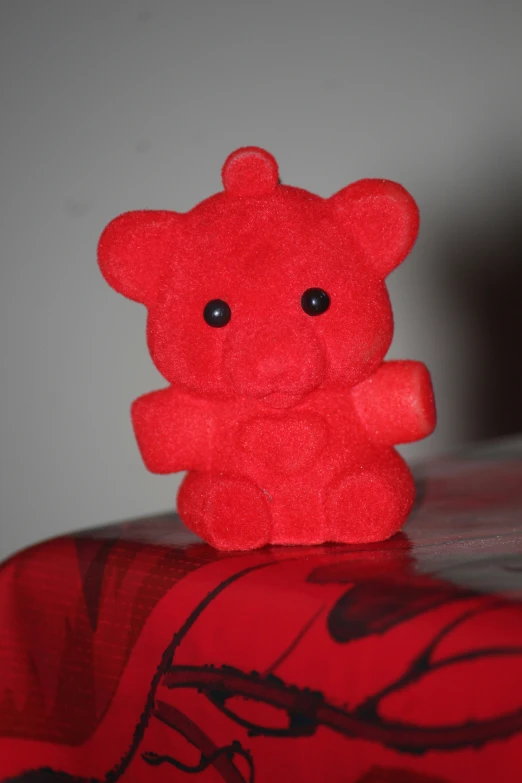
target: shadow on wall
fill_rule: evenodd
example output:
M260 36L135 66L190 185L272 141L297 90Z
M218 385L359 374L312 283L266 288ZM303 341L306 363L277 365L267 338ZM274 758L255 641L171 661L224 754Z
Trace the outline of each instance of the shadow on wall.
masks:
M469 331L466 347L469 351L466 390L468 440L495 438L522 432L522 171L517 178L507 170L503 179L497 170L492 181L484 178L480 193L475 195L474 207L468 216L467 225L451 226L441 252L445 272L440 280L453 307L462 315L462 327Z

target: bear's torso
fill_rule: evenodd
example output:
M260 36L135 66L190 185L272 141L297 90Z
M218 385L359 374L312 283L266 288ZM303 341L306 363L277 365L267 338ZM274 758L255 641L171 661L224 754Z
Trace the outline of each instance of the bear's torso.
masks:
M278 483L295 477L331 475L343 468L366 460L367 450L374 450L354 408L350 390L318 391L311 394L300 404L287 409L273 409L258 402L241 400L218 403L216 413L216 427L212 448L212 469L227 472L241 472L258 483L271 484L271 476Z

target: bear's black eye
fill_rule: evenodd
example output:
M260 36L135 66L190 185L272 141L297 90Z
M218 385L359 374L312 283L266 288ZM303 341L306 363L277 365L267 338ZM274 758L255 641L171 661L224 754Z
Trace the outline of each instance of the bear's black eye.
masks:
M209 326L217 328L224 327L230 321L231 315L231 310L229 306L225 301L219 299L215 299L208 302L205 307L203 313L204 319Z
M330 298L326 291L320 288L308 288L303 294L301 298L301 306L305 313L311 316L315 316L320 315L327 311L330 305Z

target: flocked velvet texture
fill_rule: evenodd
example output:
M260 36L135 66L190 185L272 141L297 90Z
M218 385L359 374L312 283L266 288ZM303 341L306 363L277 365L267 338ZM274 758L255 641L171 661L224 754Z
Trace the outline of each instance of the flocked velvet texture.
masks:
M414 485L409 469L392 446L426 437L436 425L430 374L420 362L383 362L394 332L392 313L384 279L408 255L418 232L418 210L411 196L398 184L380 180L361 180L327 199L279 183L277 163L265 150L244 148L230 155L222 169L224 190L183 214L169 211L135 211L119 216L107 226L99 242L99 263L106 280L118 291L148 308L147 337L152 359L170 386L140 397L132 406L132 422L144 463L155 474L189 470L178 495L178 510L186 525L218 549L252 549L268 544L314 544L328 541L352 543L385 540L400 529L414 502ZM331 305L320 315L308 315L301 306L302 293L311 287L327 291ZM206 303L217 298L229 304L230 321L220 329L209 325L202 316Z

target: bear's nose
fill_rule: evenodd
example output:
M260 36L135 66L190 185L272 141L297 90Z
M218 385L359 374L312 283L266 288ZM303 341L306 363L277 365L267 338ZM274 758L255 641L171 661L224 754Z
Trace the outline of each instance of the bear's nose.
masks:
M285 327L279 328L275 325L256 328L250 327L231 335L224 348L223 360L225 368L237 393L259 397L278 392L301 395L305 394L320 384L324 372L325 364L323 353L314 334L302 329Z

